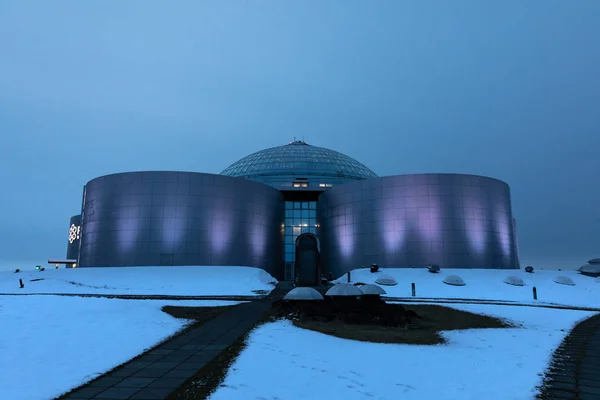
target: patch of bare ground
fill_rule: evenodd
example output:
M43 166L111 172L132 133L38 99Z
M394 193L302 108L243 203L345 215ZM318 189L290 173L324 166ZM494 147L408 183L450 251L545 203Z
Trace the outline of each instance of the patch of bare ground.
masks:
M295 326L347 339L383 343L397 343L430 345L445 343L439 332L447 330L485 328L500 328L513 327L508 322L488 316L471 313L436 305L417 305L406 308L399 304L387 304L378 298L366 300L344 299L340 302L329 300L314 302L292 302L278 301L274 303L272 309L255 327L267 322L283 319L290 319ZM245 349L249 331L206 365L192 378L175 392L169 396L167 400L180 400L207 399L222 385L227 373L240 353Z
M166 313L176 318L196 320L195 321L192 326L196 326L207 321L228 310L235 306L204 307L173 306L163 306L161 310Z
M395 343L428 345L441 344L445 341L440 331L468 329L505 328L514 326L506 321L489 316L472 313L436 305L411 305L406 307L399 304L388 304L376 297L367 301L352 299L325 300L318 302L281 302L275 314L279 317L291 320L295 326L342 338L361 341L383 343Z

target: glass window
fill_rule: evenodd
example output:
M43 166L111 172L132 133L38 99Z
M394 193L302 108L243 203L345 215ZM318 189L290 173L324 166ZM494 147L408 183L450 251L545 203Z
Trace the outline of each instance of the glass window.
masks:
M308 213L309 218L316 218L316 210L309 210L309 215Z
M293 210L286 210L285 214L285 218L292 218L293 216Z
M301 207L301 202L294 202L294 209L300 209Z
M285 206L286 210L289 209L293 209L293 202L288 202L290 201L286 202L285 201Z
M314 202L309 202L309 208L312 209L316 209L316 204L318 203Z
M294 245L288 244L286 244L285 247L285 252L288 253L292 253L294 250Z
M288 236L293 234L292 229L292 227L291 226L287 226L287 225L286 223L285 231L285 235Z
M296 226L297 227L293 227L293 235L297 237L301 232L301 228ZM295 241L295 238L294 239Z
M290 262L294 261L294 254L292 253L286 253L285 256L285 260L286 262ZM291 269L291 266L290 267Z
M302 218L302 215L303 211L301 210L294 210L293 213L293 218L296 219Z
M301 213L301 217L304 219L308 219L309 217L309 210L307 209L303 209Z
M308 203L309 202L302 202L302 209L307 209L309 208Z
M315 226L311 226L310 228L309 226L309 232L316 235L317 231L316 233L317 228Z

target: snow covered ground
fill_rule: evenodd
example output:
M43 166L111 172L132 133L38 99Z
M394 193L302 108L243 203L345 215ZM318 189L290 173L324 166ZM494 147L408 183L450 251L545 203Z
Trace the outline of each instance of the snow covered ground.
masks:
M499 400L532 399L553 351L577 322L594 314L589 312L538 308L462 304L450 306L458 309L491 315L512 320L524 327L503 329L480 329L444 332L449 344L431 346L380 344L352 341L298 328L284 320L260 326L251 333L248 345L231 367L222 386L210 399L215 400L258 399L344 399L417 400L428 399L463 400L476 399ZM261 360L259 369L255 360Z
M533 274L527 273L522 270L442 269L440 273L433 274L424 268L382 268L378 273L370 273L368 267L351 271L351 282L374 283L379 275L391 275L397 280L397 286L384 286L389 297L411 297L411 282L416 284L416 296L423 298L461 298L512 301L534 303L532 289L535 285L537 289L538 298L537 303L553 303L565 305L587 307L600 307L600 282L593 278L582 275L575 271L561 271L535 270ZM451 286L442 282L445 277L454 274L460 276L465 282L466 286ZM516 275L524 280L525 286L519 287L506 284L502 281L509 275ZM561 274L569 277L575 282L575 286L559 285L552 280ZM347 283L347 277L343 276L338 281Z
M127 300L54 296L0 296L0 394L0 398L14 400L47 400L62 394L129 360L183 328L189 321L174 318L160 310L166 304L187 306L219 306L236 304L235 302L213 301L179 301Z
M178 295L195 296L238 295L256 295L255 291L271 291L277 282L271 275L259 268L243 267L188 266L180 267L127 267L105 268L64 268L56 269L52 266L47 266L45 271L28 270L17 273L13 271L0 271L0 293L37 294L50 293L105 294L143 295ZM19 289L19 278L23 280L25 288ZM43 280L31 281L35 279Z

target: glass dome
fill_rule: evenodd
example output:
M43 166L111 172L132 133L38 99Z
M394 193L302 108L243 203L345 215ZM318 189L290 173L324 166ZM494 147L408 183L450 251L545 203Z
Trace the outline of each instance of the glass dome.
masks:
M378 178L374 172L361 163L350 157L337 151L310 145L303 141L295 141L286 145L270 148L248 155L226 168L221 174L234 177L240 177L265 183L275 187L288 186L307 189L316 186L321 188L328 187L334 184L363 179ZM292 186L292 182L303 178L307 182L306 186L299 184Z

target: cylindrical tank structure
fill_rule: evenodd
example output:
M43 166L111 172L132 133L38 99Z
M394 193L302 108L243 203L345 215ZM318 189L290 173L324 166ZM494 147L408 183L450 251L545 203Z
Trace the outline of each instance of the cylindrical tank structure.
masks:
M388 267L423 267L429 264L436 264L444 268L496 268L509 269L518 268L518 264L513 233L513 222L509 185L496 179L471 175L449 174L417 174L391 176L349 183L330 189L319 197L318 210L320 225L321 255L323 268L337 277L355 268L375 263Z
M196 265L251 266L259 267L276 276L282 268L282 244L281 227L284 217L283 195L277 190L262 184L238 178L211 174L183 172L134 172L109 175L94 179L86 185L82 215L82 238L79 267Z
M68 236L68 240L66 258L68 260L78 260L79 249L81 234L81 215L75 215L70 218Z

